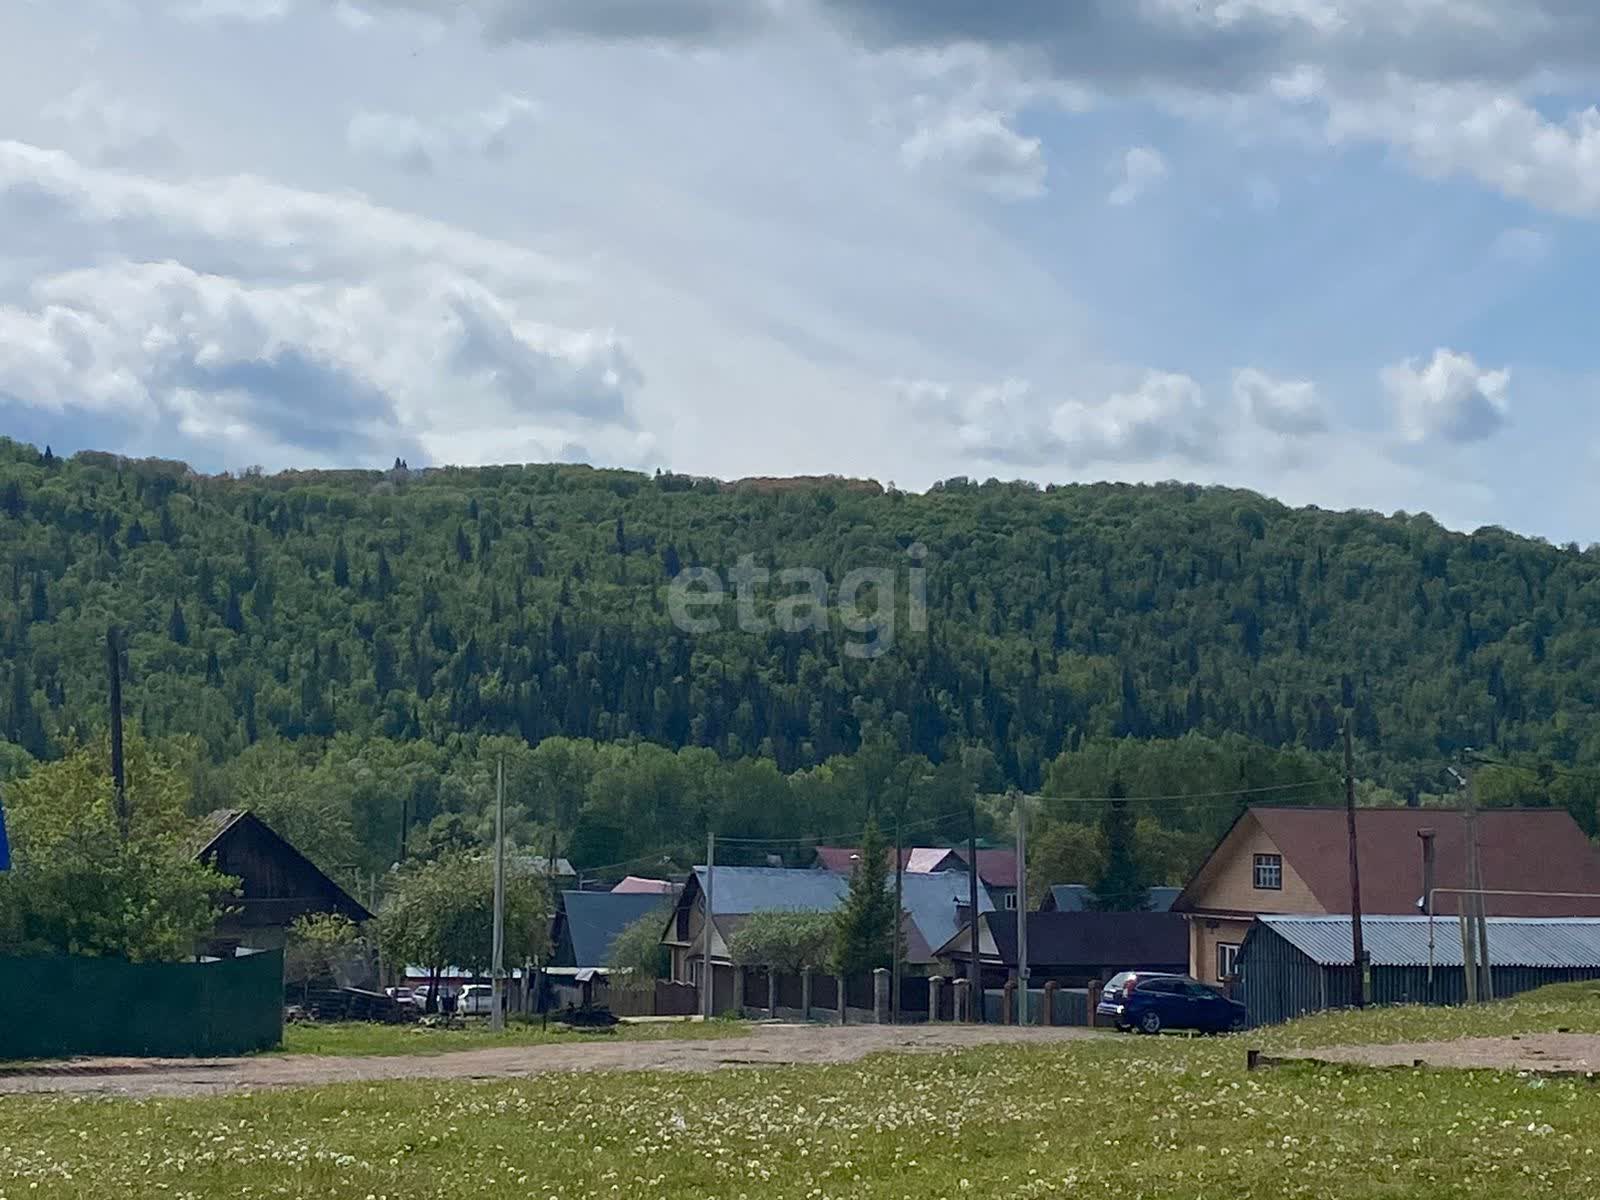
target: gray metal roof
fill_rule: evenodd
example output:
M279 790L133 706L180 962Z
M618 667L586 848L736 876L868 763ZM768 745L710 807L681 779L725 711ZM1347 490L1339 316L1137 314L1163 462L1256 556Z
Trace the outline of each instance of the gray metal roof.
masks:
M1083 884L1053 885L1050 889L1055 911L1066 913L1094 911L1096 897L1091 888ZM1149 889L1146 911L1157 912L1169 912L1182 889L1168 886L1156 886Z
M659 912L662 925L666 924L671 904L670 897L661 894L569 891L561 895L577 967L602 967L608 965L612 943L628 926L646 916Z
M850 878L830 872L782 868L717 866L714 871L712 891L713 910L716 915L748 914L763 911L830 911L839 905L849 888ZM695 866L695 872L700 888L705 890L707 873L705 866Z
M849 890L850 878L827 871L774 868L716 867L712 892L714 914L720 917L771 911L833 912L842 904ZM968 903L970 888L968 873L951 871L923 874L905 873L902 877L902 901L911 925L926 945L918 946L908 933L909 961L931 961L932 950L945 943L957 930L957 905ZM979 886L979 912L995 910L986 889ZM694 868L699 885L703 891L706 880L705 867Z
M1488 918L1489 955L1493 965L1529 967L1600 967L1600 918L1527 918L1493 917ZM1260 916L1258 923L1280 936L1321 966L1350 966L1353 962L1351 919L1347 916ZM1384 916L1366 917L1363 922L1364 944L1374 966L1426 966L1429 962L1430 921L1426 916ZM1463 962L1458 920L1452 915L1432 919L1433 964L1460 967Z

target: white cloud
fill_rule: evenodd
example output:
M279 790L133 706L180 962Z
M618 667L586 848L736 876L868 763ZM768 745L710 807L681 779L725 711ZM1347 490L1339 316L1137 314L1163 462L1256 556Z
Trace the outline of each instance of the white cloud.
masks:
M1119 181L1108 196L1108 202L1115 206L1131 205L1152 188L1164 180L1168 173L1165 161L1159 152L1149 147L1140 146L1131 148L1120 158L1114 168L1120 175Z
M1157 461L1208 462L1216 458L1221 430L1199 384L1189 376L1149 370L1133 386L1097 400L1050 400L1040 395L1032 383L1019 377L964 390L930 380L899 383L900 396L916 419L940 425L960 453L1010 465L1068 465L1149 463Z
M504 155L510 147L516 127L535 118L538 109L531 101L519 96L506 96L491 107L451 119L426 120L392 113L364 112L356 114L347 125L346 140L351 149L413 172L432 173L444 159L468 156L495 158Z
M369 284L268 286L203 275L175 263L117 263L40 279L28 304L0 306L0 394L25 407L81 413L134 430L174 436L234 462L257 459L380 462L396 455L427 459L439 434L456 446L476 435L481 448L507 426L540 430L547 452L603 435L616 445L638 444L626 406L639 374L614 338L547 328L528 320L480 286L446 272L420 272Z
M1440 348L1425 365L1414 359L1383 368L1380 379L1393 404L1402 436L1411 442L1441 441L1455 443L1480 441L1496 433L1507 421L1510 371L1481 369L1470 355Z
M283 19L291 12L295 0L180 0L172 6L174 13L182 19L194 21L238 21L250 23L261 23Z
M109 93L98 83L88 81L64 97L45 106L41 115L64 130L67 137L84 156L95 163L116 166L157 166L169 164L178 157L178 149L163 119L154 111Z
M1562 122L1551 121L1515 93L1476 85L1437 84L1392 76L1383 87L1370 93L1330 94L1327 131L1330 141L1379 140L1396 148L1423 174L1437 178L1464 174L1505 194L1555 212L1584 216L1600 215L1600 109L1591 107L1571 112Z
M766 27L784 0L370 0L374 3L448 19L469 13L492 41L532 40L563 36L597 39L695 43L745 33Z
M908 167L954 175L996 195L1014 198L1032 198L1044 194L1047 171L1041 140L1016 133L1001 113L986 111L969 113L949 112L916 129L901 147L902 158Z
M539 255L347 197L302 192L245 179L178 184L83 167L68 157L0 143L0 219L20 199L62 263L12 303L0 303L0 404L27 411L92 415L99 435L157 451L168 442L228 463L383 462L399 454L415 460L496 461L511 447L544 460L581 452L615 462L643 462L653 445L633 409L643 373L612 331L559 324L541 315L563 288L563 275ZM117 243L134 230L145 244L226 266L210 272L176 262L114 260L86 265L104 239Z
M1272 432L1288 435L1298 435L1322 432L1328 428L1328 420L1315 384L1309 381L1277 379L1256 368L1242 368L1234 373L1233 389L1236 402L1248 420Z

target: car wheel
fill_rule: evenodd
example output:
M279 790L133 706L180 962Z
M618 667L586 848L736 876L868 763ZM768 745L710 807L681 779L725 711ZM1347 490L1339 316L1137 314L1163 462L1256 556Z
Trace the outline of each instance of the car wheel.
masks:
M1247 1022L1245 1017L1241 1016L1235 1016L1229 1021L1228 1030L1231 1033L1240 1033L1245 1031L1247 1027Z
M1138 1022L1138 1027L1141 1032L1153 1035L1159 1033L1162 1027L1162 1022L1158 1013L1152 1010L1147 1012L1141 1016Z

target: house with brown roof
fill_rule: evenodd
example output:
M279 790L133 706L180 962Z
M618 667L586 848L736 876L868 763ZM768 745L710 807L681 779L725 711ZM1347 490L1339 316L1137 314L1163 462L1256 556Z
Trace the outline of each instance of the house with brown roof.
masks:
M372 919L370 911L277 832L248 810L218 810L201 819L189 849L193 857L240 881L238 895L227 899L224 913L204 948L204 954L231 957L239 948L278 949L285 945L288 929L298 917L318 913L339 914L358 924Z
M1347 819L1344 808L1257 806L1245 810L1172 905L1189 920L1190 971L1196 978L1217 984L1234 974L1234 962L1255 917L1268 914L1349 914L1350 894ZM1544 895L1488 895L1483 904L1488 915L1529 917L1600 916L1600 855L1567 811L1557 809L1481 810L1476 820L1483 889ZM1452 809L1358 809L1356 819L1363 913L1375 915L1415 915L1423 910L1423 833L1433 835L1436 889L1460 889L1466 884L1467 826L1462 811ZM1461 897L1444 890L1437 895L1436 913L1457 914ZM1557 896L1548 893L1594 894L1595 900Z

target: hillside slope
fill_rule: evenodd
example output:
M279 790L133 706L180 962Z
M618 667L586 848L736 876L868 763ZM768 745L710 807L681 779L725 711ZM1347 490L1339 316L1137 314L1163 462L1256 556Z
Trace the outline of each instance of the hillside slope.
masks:
M1182 485L1036 487L954 481L918 496L848 481L752 481L744 486L560 466L202 478L177 465L84 454L65 461L0 440L0 735L41 756L103 721L104 631L113 622L127 629L130 709L148 735L192 734L220 761L273 732L291 740L342 733L437 740L457 731L649 741L768 758L792 772L881 736L937 762L968 746L989 747L1009 781L1037 787L1054 755L1084 736L1241 732L1273 746L1333 747L1343 706L1352 707L1368 773L1403 791L1431 786L1445 758L1470 745L1582 764L1600 761L1600 556L1491 530L1455 535L1428 518L1290 509L1250 493ZM668 581L684 567L710 568L728 581L744 554L762 568L817 568L836 586L854 568L879 568L896 595L894 633L846 630L742 632L733 597L714 610L721 631L689 634L673 626ZM918 562L926 568L927 632L915 631L909 610ZM767 618L778 588L748 607ZM874 658L848 648L883 644Z

